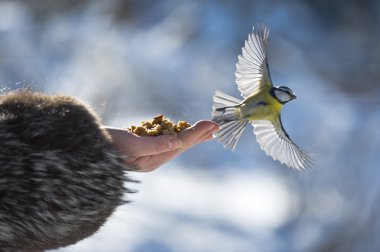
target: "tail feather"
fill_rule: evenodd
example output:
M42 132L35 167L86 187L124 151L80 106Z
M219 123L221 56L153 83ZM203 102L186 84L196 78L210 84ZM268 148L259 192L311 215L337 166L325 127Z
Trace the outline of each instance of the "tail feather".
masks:
M214 109L216 109L222 107L235 106L241 103L241 100L238 99L222 92L217 90L214 95L213 98L214 103L213 108Z
M235 149L238 141L248 121L241 119L237 109L241 102L240 100L224 93L219 91L216 91L213 97L214 104L213 105L212 120L219 125L220 129L215 135L219 142L223 143L223 147L233 150Z
M233 121L239 119L239 115L236 110L236 108L241 102L240 100L224 93L220 91L216 91L213 97L214 104L213 105L212 120L217 123L219 124L225 122Z

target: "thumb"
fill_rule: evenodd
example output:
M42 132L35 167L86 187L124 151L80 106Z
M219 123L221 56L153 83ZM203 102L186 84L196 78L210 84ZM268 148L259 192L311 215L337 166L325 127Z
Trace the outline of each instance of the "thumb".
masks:
M182 144L182 142L177 136L173 135L159 135L161 136L151 137L140 137L137 139L139 140L134 143L134 151L136 155L137 156L141 156L154 155L169 151L175 150L176 149L181 148Z

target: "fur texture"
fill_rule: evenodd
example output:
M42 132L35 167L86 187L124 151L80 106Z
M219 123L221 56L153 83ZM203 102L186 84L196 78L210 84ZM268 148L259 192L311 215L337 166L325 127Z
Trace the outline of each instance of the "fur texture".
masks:
M116 151L112 149L109 136L100 127L99 120L86 106L68 96L50 96L24 91L19 91L0 96L0 245L1 251L38 251L57 248L72 244L91 235L97 231L115 209L123 203L122 197L128 190L124 188L124 182L131 181L124 175L125 169L117 155Z

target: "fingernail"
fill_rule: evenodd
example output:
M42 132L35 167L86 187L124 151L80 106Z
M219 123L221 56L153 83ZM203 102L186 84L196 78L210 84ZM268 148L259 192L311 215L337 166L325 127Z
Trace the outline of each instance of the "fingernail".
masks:
M173 139L169 141L169 149L175 149L181 147L181 141L178 139Z

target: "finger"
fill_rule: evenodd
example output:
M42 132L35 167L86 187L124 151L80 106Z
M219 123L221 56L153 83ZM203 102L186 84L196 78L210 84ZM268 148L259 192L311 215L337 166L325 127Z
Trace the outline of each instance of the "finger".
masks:
M187 129L183 131L179 134L179 138L181 139L183 144L183 148L188 148L197 143L198 140L202 139L210 134L211 134L219 129L218 128L217 124L211 121L199 121L190 128Z
M174 151L170 151L155 155L147 156L140 157L130 164L137 167L139 167L138 172L149 172L154 170L161 166L163 164L167 162L172 159L180 153L180 150L172 150Z
M211 140L215 139L214 138L213 134L211 134L207 136L200 141L202 142Z
M144 156L155 155L166 152L181 148L183 142L175 135L162 135L154 137L135 136L131 144L132 144L131 154L135 157Z
M206 135L201 138L197 140L195 144L199 144L206 141L212 140L214 138L213 134L208 134Z
M194 146L199 144L205 141L212 140L213 138L213 134L211 133L216 131L209 132L203 135L194 141L190 146L186 146L186 148L183 147L182 150L184 151L193 147Z
M193 144L193 145L201 143L201 142L213 139L213 133L217 132L219 130L219 126L217 125L212 128L212 129L208 131L196 140Z

